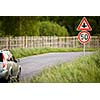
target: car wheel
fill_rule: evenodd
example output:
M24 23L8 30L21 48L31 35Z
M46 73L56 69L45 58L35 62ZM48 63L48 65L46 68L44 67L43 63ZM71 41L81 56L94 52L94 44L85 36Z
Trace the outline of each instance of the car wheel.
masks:
M13 82L12 76L13 74L13 70L11 68L10 74L8 76L8 82L11 83Z
M20 81L21 73L21 69L20 67L17 77L17 81L19 82Z

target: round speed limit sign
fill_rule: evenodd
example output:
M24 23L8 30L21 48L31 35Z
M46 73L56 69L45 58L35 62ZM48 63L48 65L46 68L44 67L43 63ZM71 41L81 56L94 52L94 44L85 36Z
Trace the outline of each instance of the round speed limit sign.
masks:
M91 37L89 32L87 31L81 31L78 35L78 39L81 43L85 43L89 42L89 41Z

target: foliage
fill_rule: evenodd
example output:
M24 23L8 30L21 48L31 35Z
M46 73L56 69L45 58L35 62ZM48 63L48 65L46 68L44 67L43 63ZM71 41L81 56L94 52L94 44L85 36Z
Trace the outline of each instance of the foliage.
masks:
M0 31L1 31L3 36L7 35L5 36L7 36L15 34L13 35L17 34L15 33L18 32L18 22L17 24L18 17L16 17L12 16L12 17L9 16L5 17L7 16L2 17L4 16L0 17L1 24L0 27Z
M78 33L76 29L80 22L83 16L0 16L0 36L7 36L11 35L15 36L24 35L39 35L39 31L41 32L41 31L47 35L55 35L55 34L59 36L60 34L60 36L66 34L64 33L66 32L62 33L62 29L63 31L65 27L68 32L70 36L76 36ZM90 24L93 30L92 29L91 35L99 35L100 37L100 16L88 16L86 17ZM49 33L50 32L53 34L47 33L45 33L48 28ZM56 32L60 31L58 35ZM53 33L52 32L54 29L55 33ZM41 26L41 27L38 31L38 29L40 26ZM47 26L45 26L46 24L47 23L48 23ZM46 29L43 29L44 26ZM49 25L51 26L49 29ZM53 25L49 24L52 23ZM40 24L39 25L39 26L36 25ZM44 23L45 21L46 23ZM40 25L44 25L42 26ZM60 28L61 26L61 30ZM42 36L42 33L41 34Z
M47 21L41 21L43 22L38 22L36 25L36 33L40 36L67 36L68 34L67 29L65 29L62 25L62 27L59 25L55 23Z

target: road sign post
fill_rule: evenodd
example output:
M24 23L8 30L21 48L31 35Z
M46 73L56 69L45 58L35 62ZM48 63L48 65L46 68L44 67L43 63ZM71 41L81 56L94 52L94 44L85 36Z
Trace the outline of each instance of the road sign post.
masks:
M78 41L79 39L80 43L82 43L84 47L83 48L83 52L85 57L85 47L86 43L88 43L89 42L91 37L89 32L87 31L92 31L92 29L87 20L84 16L82 20L77 28L78 31L80 31L82 32L79 32L78 37Z
M85 44L84 42L84 47L83 52L85 57Z

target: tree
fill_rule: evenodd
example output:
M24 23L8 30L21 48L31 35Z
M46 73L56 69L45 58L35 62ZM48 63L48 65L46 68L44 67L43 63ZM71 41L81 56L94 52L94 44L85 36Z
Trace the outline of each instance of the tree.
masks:
M38 34L36 35L43 36L67 36L68 34L68 32L66 28L62 26L59 25L59 24L47 21L41 21L43 22L38 22L36 25L36 32L34 32Z
M3 16L5 17L0 17L0 20L2 20L2 24L1 27L0 27L3 33L3 36L6 36L4 35L8 36L12 35L16 35L16 33L19 29L18 28L18 24L17 22L18 18L17 20L18 17L11 16L13 17L9 16Z

